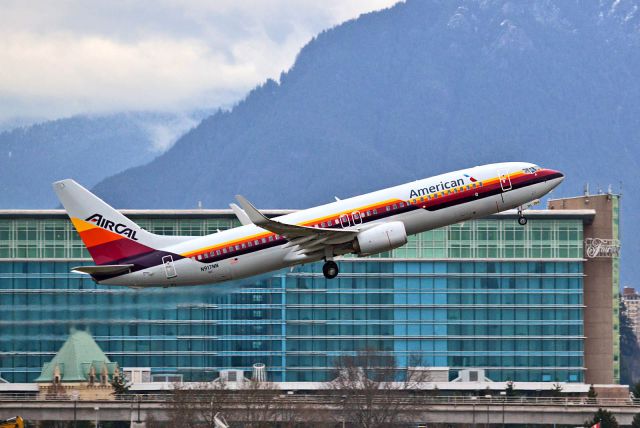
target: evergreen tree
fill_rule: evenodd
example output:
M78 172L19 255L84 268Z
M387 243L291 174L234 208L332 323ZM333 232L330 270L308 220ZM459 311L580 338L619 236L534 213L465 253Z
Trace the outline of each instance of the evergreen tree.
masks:
M617 421L615 417L612 413L605 409L599 408L597 412L595 413L593 418L585 423L586 427L590 427L594 425L599 422L600 424L600 428L618 428L619 426Z
M114 374L113 378L111 382L112 388L113 386L114 394L118 395L127 394L129 391L129 386L126 379L121 372L117 374Z
M587 401L589 404L593 404L596 402L597 394L598 396L597 392L596 392L593 384L591 384L587 395Z
M635 384L631 386L630 390L633 395L635 400L640 400L640 382L636 382Z
M506 384L506 390L505 388L506 396L511 397L515 396L516 394L515 390L514 389L513 381L509 380L508 380Z

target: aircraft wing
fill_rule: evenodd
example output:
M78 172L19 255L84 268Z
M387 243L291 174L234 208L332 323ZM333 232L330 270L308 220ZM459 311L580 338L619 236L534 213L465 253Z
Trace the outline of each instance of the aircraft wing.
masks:
M344 243L353 240L359 231L357 229L347 228L339 229L317 228L284 223L267 218L254 207L247 199L240 195L236 195L236 198L246 214L253 224L264 229L283 236L289 240L288 247L297 246L299 247L298 251L308 254L316 252L323 251L326 246Z

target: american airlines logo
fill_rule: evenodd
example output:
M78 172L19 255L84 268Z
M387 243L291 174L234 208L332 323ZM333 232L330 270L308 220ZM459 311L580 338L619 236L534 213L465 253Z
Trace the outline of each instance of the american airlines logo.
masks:
M107 219L100 214L96 213L85 219L85 221L93 223L98 226L107 230L112 231L119 234L127 237L133 240L138 240L136 237L136 232L126 225L121 223L116 223L112 221Z
M445 190L463 186L464 184L464 179L460 178L460 179L443 182L423 188L419 189L411 189L409 199L427 195L433 193L443 191ZM477 180L470 177L472 182Z

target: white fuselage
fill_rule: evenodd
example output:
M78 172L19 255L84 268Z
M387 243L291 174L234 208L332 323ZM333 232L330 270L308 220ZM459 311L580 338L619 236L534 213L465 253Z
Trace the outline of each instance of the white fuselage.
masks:
M403 222L407 236L471 219L485 217L491 214L520 207L545 195L563 180L562 173L537 167L531 163L511 162L480 166L423 179L374 192L291 213L273 219L282 223L315 227L340 227L365 230L385 222ZM313 262L326 258L326 254L301 255L294 246L287 245L287 240L254 225L247 225L190 240L161 249L176 256L164 256L164 263L99 282L106 284L136 286L169 286L209 284L252 276L299 264ZM352 247L342 246L328 257L356 251ZM273 237L273 246L257 249L257 245L269 241Z

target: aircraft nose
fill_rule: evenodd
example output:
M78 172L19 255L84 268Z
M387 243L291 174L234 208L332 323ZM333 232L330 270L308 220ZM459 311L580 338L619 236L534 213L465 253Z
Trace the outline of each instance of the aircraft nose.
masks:
M553 179L561 179L557 181L561 183L564 179L564 175L562 172L555 170L550 170L550 178Z
M550 190L556 187L561 184L564 179L564 175L562 172L555 170L549 170L546 181L551 185Z

